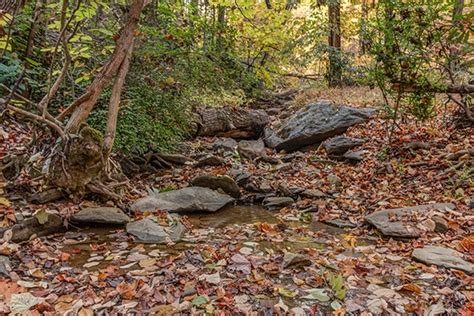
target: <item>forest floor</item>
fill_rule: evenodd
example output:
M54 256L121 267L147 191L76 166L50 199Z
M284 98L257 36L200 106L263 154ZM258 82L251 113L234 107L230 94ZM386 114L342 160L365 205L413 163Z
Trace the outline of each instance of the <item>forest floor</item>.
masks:
M19 312L33 314L71 314L90 315L102 311L110 313L195 314L224 315L234 314L351 315L474 315L474 291L472 273L474 249L474 230L472 158L461 150L474 147L474 128L456 128L444 115L425 123L406 121L393 130L390 144L388 136L391 125L380 113L377 117L349 129L345 135L367 140L357 149L365 151L361 162L355 163L330 159L321 148L296 153L276 153L268 148L266 154L280 162L273 164L260 160L246 160L236 155L224 156L224 165L199 167L191 165L162 170L158 174L138 175L132 179L123 206L147 194L147 187L174 189L185 187L194 176L205 173L221 175L237 170L251 175L255 186L268 188L273 193L311 190L314 195L306 197L296 195L294 203L278 209L265 209L259 204L264 195L243 190L243 201L212 214L189 214L182 217L188 231L181 241L162 245L137 243L121 226L76 226L69 223L69 231L14 244L6 238L0 244L0 313ZM432 211L438 215L442 212L444 227L427 229L432 223L426 214L405 220L420 224L421 233L415 238L387 238L365 220L365 216L384 209L435 203L454 203L454 209L445 208ZM0 228L17 220L16 215L26 216L47 210L62 215L65 220L82 208L94 206L113 206L113 202L101 203L95 200L61 201L38 205L28 203L23 196L42 185L23 175L14 183L24 191L4 189L7 194L0 201ZM308 101L322 98L358 106L376 106L380 100L377 93L364 88L346 88L342 90L305 91L281 110L292 111ZM421 263L412 257L413 251L428 245L454 249L465 258L467 268L463 270ZM21 149L31 136L28 129L12 123L1 127L4 152ZM199 138L183 144L188 153L216 154L213 146L217 138ZM2 260L8 260L9 266L2 270ZM131 217L139 218L145 215L129 213ZM159 212L155 216L163 218L167 215Z

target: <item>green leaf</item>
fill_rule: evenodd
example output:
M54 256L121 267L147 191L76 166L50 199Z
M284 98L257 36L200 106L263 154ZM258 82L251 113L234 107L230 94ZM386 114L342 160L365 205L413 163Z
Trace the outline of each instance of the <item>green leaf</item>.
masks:
M292 298L296 296L297 294L297 292L294 292L286 288L279 288L278 290L279 294L285 297Z
M194 298L191 303L194 305L199 306L208 302L208 298L205 296L198 296Z
M325 289L320 289L316 288L314 289L310 289L305 291L309 294L308 295L301 297L304 299L317 300L321 302L326 302L330 300L329 296L325 293Z
M38 222L38 223L42 225L46 223L47 222L49 217L48 214L45 210L40 210L34 215Z

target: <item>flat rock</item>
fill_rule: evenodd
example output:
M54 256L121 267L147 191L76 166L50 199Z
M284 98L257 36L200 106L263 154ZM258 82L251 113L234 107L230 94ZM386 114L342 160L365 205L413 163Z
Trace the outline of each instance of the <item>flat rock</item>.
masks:
M256 158L265 156L265 145L262 139L258 139L260 140L243 140L238 143L238 145L237 150L242 157L246 158L251 160Z
M89 223L116 224L125 224L129 222L130 218L118 208L110 207L96 207L94 208L87 208L80 211L72 216L72 220L76 222Z
M294 202L293 198L289 197L266 197L263 201L263 205L268 208L280 208L293 204Z
M324 198L328 196L328 195L321 191L317 189L311 190L312 189L307 189L300 193L299 195L305 198L316 199Z
M175 165L184 165L189 162L193 161L194 160L190 158L180 154L168 154L160 153L159 156L166 161Z
M225 160L221 157L211 155L200 159L196 164L195 166L197 167L212 166L220 166L225 164Z
M156 192L147 197L142 198L136 201L131 206L132 211L153 211L157 209L172 212L215 212L235 200L231 196L217 192L211 189L202 187L188 187L179 190L157 193Z
M334 219L330 220L324 220L323 222L326 224L340 228L353 228L357 227L357 225L349 221L338 219Z
M300 268L306 266L308 266L312 264L311 260L306 256L301 254L297 254L289 252L285 252L282 265L283 265L283 268Z
M362 161L368 152L365 150L360 150L356 151L350 150L343 154L342 158L343 158L351 162L357 163L358 162Z
M344 136L337 136L324 141L322 144L328 155L333 156L338 156L342 155L349 150L353 148L363 144L365 141L361 139Z
M2 275L2 274L7 276L10 274L11 268L11 264L9 258L5 256L0 255L0 275Z
M12 233L11 241L18 243L19 242L27 240L33 235L35 235L39 237L44 236L62 231L65 228L63 224L63 219L58 215L46 212L44 217L40 222L36 216L26 218L26 219L10 227L6 228L0 228L0 238L2 237L5 231L11 229Z
M180 221L179 217L175 216L169 216L172 221L171 225L167 227L163 227L152 219L151 218L147 218L132 222L128 223L126 227L126 232L136 237L140 242L151 243L166 243L170 241L176 242L180 240L183 236L186 230L184 226Z
M205 175L199 175L195 177L190 181L190 186L205 187L215 190L220 189L231 196L235 198L239 198L241 196L240 189L236 182L230 177L225 175L203 174Z
M264 139L267 146L278 150L293 151L303 147L320 143L329 138L344 133L350 126L367 121L375 112L375 109L363 108L355 108L347 106L334 106L328 101L321 101L310 105L301 109L278 125L273 128L266 128L264 132Z
M474 274L474 264L468 262L463 259L463 255L459 252L455 250L449 248L434 246L426 246L422 248L416 249L412 252L412 257L417 260L426 264L431 264L448 268L461 270L469 274Z
M433 204L429 204L402 208L388 209L373 213L365 217L365 220L376 227L383 235L394 237L404 237L413 238L418 237L425 231L420 226L419 221L413 221L413 218L420 218L422 215L430 210L436 210L443 211L447 208L452 210L456 207L450 203L435 203Z

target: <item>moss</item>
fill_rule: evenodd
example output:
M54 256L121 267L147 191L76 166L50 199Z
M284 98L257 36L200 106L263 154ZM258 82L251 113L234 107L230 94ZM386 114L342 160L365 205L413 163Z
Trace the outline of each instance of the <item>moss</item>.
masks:
M80 131L80 136L84 138L88 138L94 141L98 144L102 144L104 140L104 136L103 135L100 131L89 126L84 126Z

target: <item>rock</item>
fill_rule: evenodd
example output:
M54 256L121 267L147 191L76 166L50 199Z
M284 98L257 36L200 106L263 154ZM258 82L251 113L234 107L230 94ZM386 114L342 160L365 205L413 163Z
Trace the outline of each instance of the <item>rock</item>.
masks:
M200 187L206 187L215 190L220 189L231 196L235 198L239 198L241 196L240 189L236 182L228 176L224 175L224 176L210 174L201 175L197 176L190 181L190 185Z
M200 136L216 136L240 139L249 139L258 138L262 133L264 128L269 122L269 117L265 111L261 110L253 110L242 108L233 108L229 107L219 108L207 107L197 111L197 116L195 122L198 127L196 134Z
M305 190L299 194L301 196L306 198L315 199L324 198L328 196L328 195L323 192L319 190L315 189L316 190Z
M72 216L72 220L76 222L91 223L116 224L125 224L129 222L130 218L124 213L120 209L112 207L98 207L94 208L86 208L80 211Z
M234 199L226 194L220 193L208 188L198 187L189 187L178 190L159 193L156 192L149 196L138 200L133 203L131 207L132 211L153 211L157 209L172 212L197 212L201 211L206 212L215 212L230 203L234 201Z
M471 198L469 203L469 207L470 209L474 209L474 198Z
M280 124L274 128L266 128L264 132L264 139L267 146L278 150L293 151L302 147L319 143L331 137L344 133L350 126L367 121L375 112L375 109L362 109L345 106L334 106L328 101L321 101L302 108Z
M175 165L184 165L189 162L193 161L192 159L180 154L167 154L159 153L158 156L167 162L168 162Z
M304 189L299 187L292 186L290 187L283 183L280 183L278 186L278 191L281 195L288 196L294 198L298 196L298 194L304 191Z
M295 268L300 268L306 266L308 266L312 264L311 260L306 256L305 255L297 254L289 252L285 252L282 265L283 265L283 268L290 268L288 267Z
M364 156L368 153L367 152L366 150L361 150L357 151L347 151L342 157L347 160L353 162L359 162L363 160L364 160Z
M447 220L441 216L437 215L434 215L431 219L434 221L435 225L434 231L439 233L443 233L449 230L449 225Z
M55 189L50 189L45 191L32 194L30 197L30 202L37 204L43 204L51 202L62 198L64 195L61 190Z
M238 145L237 150L242 157L252 160L259 157L265 156L265 145L263 141L264 140L258 139L260 140L243 140L238 143Z
M337 136L323 142L322 145L326 151L329 156L338 156L342 155L349 150L353 148L363 144L365 141L361 139L353 138L345 136Z
M8 257L0 255L0 275L4 275L9 276L9 275L11 271L12 270L10 261Z
M227 172L227 175L234 179L238 184L240 184L245 183L251 176L252 178L252 173L248 172L244 170L238 169L232 169Z
M324 220L323 222L326 224L340 228L356 228L357 226L357 225L351 222L339 219L334 219L330 220Z
M136 221L128 223L126 227L126 232L136 237L140 242L151 243L166 243L170 241L176 242L180 240L184 235L186 229L177 216L170 216L171 221L171 225L168 227L164 227L159 224L151 218L146 218Z
M263 201L263 205L268 208L281 208L290 205L294 203L294 200L290 197L266 197Z
M434 209L442 211L447 208L452 210L456 207L450 203L434 203L436 204L431 204L402 208L388 209L373 213L365 217L365 220L376 227L380 232L386 236L399 237L406 237L411 238L418 237L425 231L419 227L418 221L413 221L413 218L421 218L422 215L430 210Z
M327 176L326 180L331 184L336 186L340 186L342 182L340 177L336 176L338 175L331 174Z
M60 216L48 212L44 212L44 216L42 216L41 220L38 220L37 216L30 217L21 222L16 224L11 227L5 228L0 228L0 238L2 238L4 231L11 229L12 233L11 241L15 242L19 242L28 240L31 236L35 235L39 237L59 232L64 229L63 220Z
M222 158L217 156L211 155L210 155L201 159L197 162L195 166L197 167L212 166L220 166L225 164L225 160Z
M223 138L216 140L213 144L213 149L219 152L225 152L223 153L230 152L234 152L236 149L238 145L237 141L231 138Z
M412 253L412 257L417 260L423 263L428 264L432 264L448 268L461 270L469 274L474 274L474 264L468 262L462 259L463 255L459 252L453 249L435 246L426 246L419 249L415 249Z
M273 165L277 165L277 164L281 163L281 160L275 157L273 157L268 155L264 155L258 158L257 157L257 161L262 161Z

